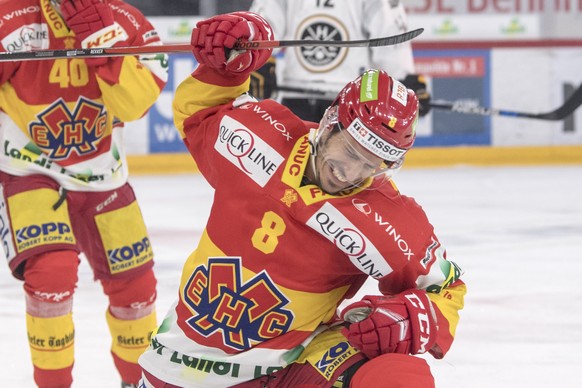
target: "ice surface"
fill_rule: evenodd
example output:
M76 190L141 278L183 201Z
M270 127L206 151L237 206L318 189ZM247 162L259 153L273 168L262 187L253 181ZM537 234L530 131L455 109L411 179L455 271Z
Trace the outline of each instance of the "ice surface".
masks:
M402 170L395 180L403 193L415 197L428 214L450 257L464 268L468 292L456 341L446 358L437 361L427 357L440 388L580 387L582 358L582 227L582 166L560 167L462 167ZM201 176L137 176L131 178L143 211L156 255L156 271L159 282L158 320L162 318L175 296L182 264L200 237L211 201L212 192ZM74 388L119 388L119 379L109 355L109 336L104 317L106 302L98 284L93 282L88 265L83 260L74 309L76 328L76 360L74 372ZM22 284L10 277L6 264L0 267L0 387L34 388L25 326ZM364 293L375 293L374 283L366 283Z

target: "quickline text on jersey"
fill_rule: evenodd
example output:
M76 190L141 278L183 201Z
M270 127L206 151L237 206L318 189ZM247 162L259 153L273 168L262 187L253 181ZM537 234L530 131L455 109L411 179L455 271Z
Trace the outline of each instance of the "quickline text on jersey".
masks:
M241 166L245 171L249 171L244 166L243 158L258 166L266 173L270 176L276 170L279 164L267 158L267 156L256 148L253 136L247 131L243 129L231 130L225 126L221 126L221 129L219 138L220 142L227 144L229 152L238 159Z

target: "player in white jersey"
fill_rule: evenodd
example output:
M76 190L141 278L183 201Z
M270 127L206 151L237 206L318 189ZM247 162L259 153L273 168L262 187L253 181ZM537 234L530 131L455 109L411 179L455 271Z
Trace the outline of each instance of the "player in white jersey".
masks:
M426 90L426 83L422 76L416 75L411 44L407 42L396 46L367 48L323 47L301 47L287 48L282 58L277 61L279 94L282 103L288 107L304 120L317 121L322 117L326 109L343 86L367 69L376 68L384 70L396 78L401 79L406 86L415 91L420 103L420 116L428 113L430 96ZM408 30L406 15L403 4L396 0L254 0L250 10L264 16L273 28L275 40L358 40L389 36L403 33ZM269 76L269 64L260 70L258 77L268 85L274 82ZM258 98L269 97L269 90L262 96L251 88ZM331 92L326 94L308 92L310 91ZM287 89L300 89L300 91L291 91Z

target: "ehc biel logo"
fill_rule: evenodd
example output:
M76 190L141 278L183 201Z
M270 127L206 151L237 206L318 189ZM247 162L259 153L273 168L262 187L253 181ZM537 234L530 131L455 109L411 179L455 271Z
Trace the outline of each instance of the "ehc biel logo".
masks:
M240 351L250 348L251 344L259 343L286 334L294 318L292 312L283 308L289 303L289 299L282 293L264 271L243 283L242 276L242 266L240 258L226 257L209 258L207 266L198 266L193 272L182 290L184 301L193 315L185 321L189 327L202 336L207 337L215 333L221 333L224 345L230 348Z
M107 117L104 107L90 100L80 97L72 113L61 98L37 115L39 121L33 122L29 125L30 136L36 144L54 160L64 160L76 153L79 157L96 151L98 145L105 133Z

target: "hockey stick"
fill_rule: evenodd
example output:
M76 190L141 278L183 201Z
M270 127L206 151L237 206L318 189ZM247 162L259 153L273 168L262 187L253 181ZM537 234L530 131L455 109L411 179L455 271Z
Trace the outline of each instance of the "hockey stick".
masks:
M534 113L515 111L504 109L496 109L487 107L470 105L466 103L458 101L451 101L437 100L429 102L429 106L434 109L446 110L457 113L490 116L496 115L500 116L520 118L526 118L551 121L559 121L564 119L571 115L576 109L582 105L582 83L575 92L559 107L552 111L544 113ZM276 90L300 93L308 95L316 95L332 99L338 94L332 91L306 89L291 87L277 86Z
M0 62L13 61L44 60L66 58L76 58L109 57L148 54L171 53L182 53L191 52L192 48L190 44L165 44L156 46L122 47L58 50L42 50L19 52L0 52ZM237 42L232 49L239 50L249 49L258 50L284 47L299 46L303 47L314 46L362 47L373 47L395 45L411 40L420 35L424 30L422 27L402 34L380 38L365 40L341 41L301 40L264 41L246 42Z
M319 40L292 40L272 41L240 42L234 45L233 49L266 49L284 47L298 46L302 47L321 46L329 47L333 46L340 47L372 47L396 45L413 39L420 35L425 29L420 28L397 35L387 37L364 40L341 41Z
M497 109L479 106L474 106L459 102L441 101L443 100L431 101L430 104L431 108L447 110L458 113L482 115L487 116L495 115L509 117L534 119L552 121L559 121L564 119L571 115L582 103L582 83L575 92L559 107L552 111L543 113L533 113L501 109Z

